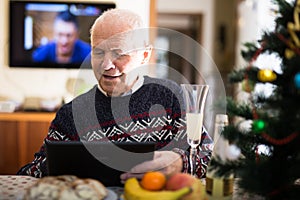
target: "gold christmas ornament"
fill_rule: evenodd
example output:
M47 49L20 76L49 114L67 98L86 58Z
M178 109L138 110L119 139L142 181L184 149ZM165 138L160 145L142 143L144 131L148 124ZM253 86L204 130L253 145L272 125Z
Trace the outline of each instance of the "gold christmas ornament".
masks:
M264 70L259 70L257 76L258 79L263 82L271 82L277 79L277 76L272 70L268 69L262 69Z
M288 48L285 51L285 56L287 59L291 59L295 54L294 50L300 47L300 41L296 33L300 31L300 22L299 18L300 8L300 0L297 0L297 3L295 7L293 15L294 17L294 21L292 22L288 22L287 27L289 33L291 38L287 41Z
M287 27L289 32L292 39L292 40L297 47L300 47L300 41L296 33L300 31L300 22L299 18L300 6L300 0L297 0L297 4L294 10L294 22L288 22Z

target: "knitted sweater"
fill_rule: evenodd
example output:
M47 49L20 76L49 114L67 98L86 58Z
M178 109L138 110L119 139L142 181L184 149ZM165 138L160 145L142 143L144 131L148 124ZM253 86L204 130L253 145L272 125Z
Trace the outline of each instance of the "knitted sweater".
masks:
M118 97L109 97L104 95L96 86L86 93L77 97L71 102L62 106L57 113L55 118L51 123L46 140L69 141L69 140L98 141L108 140L120 142L156 142L156 150L171 150L180 154L183 160L183 172L190 172L189 159L189 147L186 140L186 128L184 106L181 89L177 84L169 80L157 79L144 76L144 85L132 94ZM198 177L204 177L206 172L207 165L210 159L212 148L212 140L203 128L201 143L198 150L196 173ZM23 175L28 175L36 177L42 177L47 175L46 155L44 143L39 151L35 155L35 159L30 163L26 165L19 170L18 174Z

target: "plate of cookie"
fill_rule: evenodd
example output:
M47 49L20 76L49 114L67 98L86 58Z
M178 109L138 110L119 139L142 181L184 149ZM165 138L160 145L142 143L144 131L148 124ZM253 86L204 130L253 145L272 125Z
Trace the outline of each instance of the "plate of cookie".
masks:
M49 176L41 178L37 182L27 189L23 199L26 200L45 199L49 199L62 200L60 199L85 200L95 199L102 200L117 200L118 198L117 194L111 189L107 188L100 182L98 180L86 178L84 179L71 175L63 175L59 176Z

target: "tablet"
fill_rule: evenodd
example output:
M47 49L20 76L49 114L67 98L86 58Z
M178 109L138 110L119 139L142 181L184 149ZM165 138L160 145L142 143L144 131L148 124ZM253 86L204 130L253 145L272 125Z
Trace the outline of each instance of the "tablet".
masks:
M71 141L50 141L46 140L45 142L48 174L51 176L64 175L75 175L81 178L90 178L97 179L106 186L122 186L120 178L121 174L130 170L134 166L142 162L153 159L155 147L155 143L142 143L126 142L122 143L102 142L93 142Z

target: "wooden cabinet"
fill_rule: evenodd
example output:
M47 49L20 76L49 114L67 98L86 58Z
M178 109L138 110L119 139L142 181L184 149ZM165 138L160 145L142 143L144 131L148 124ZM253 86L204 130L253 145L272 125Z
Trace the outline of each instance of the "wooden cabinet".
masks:
M55 113L24 112L18 112L14 113L0 113L0 174L14 174L24 165L32 161L34 157L34 153L38 151L41 146L43 141L47 134L50 123L55 117Z

